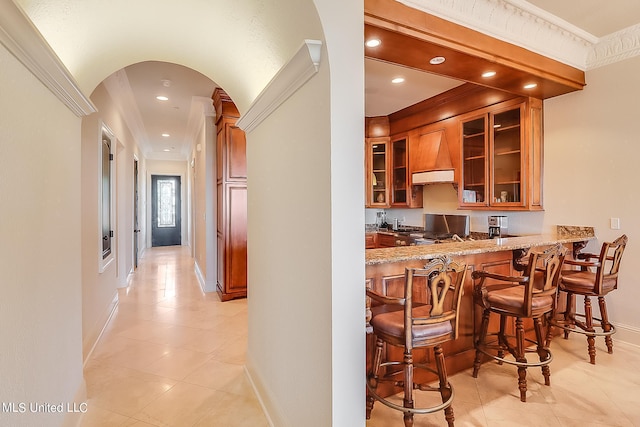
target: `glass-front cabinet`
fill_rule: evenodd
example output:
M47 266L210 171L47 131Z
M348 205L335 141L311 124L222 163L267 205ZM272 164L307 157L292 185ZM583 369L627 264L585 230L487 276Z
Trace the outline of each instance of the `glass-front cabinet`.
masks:
M522 201L522 163L523 159L522 152L522 144L521 107L490 115L493 142L492 151L492 180L491 203L496 204L511 204L520 205Z
M506 210L542 210L542 204L542 168L542 140L541 131L542 109L541 101L530 98L526 101L509 101L460 117L461 139L461 165L462 169L459 196L459 205L466 208Z
M389 178L388 174L390 157L389 152L389 138L385 137L379 138L368 138L366 142L366 164L367 178L366 176L367 196L366 201L367 207L373 207L382 208L389 207L390 203L389 194Z

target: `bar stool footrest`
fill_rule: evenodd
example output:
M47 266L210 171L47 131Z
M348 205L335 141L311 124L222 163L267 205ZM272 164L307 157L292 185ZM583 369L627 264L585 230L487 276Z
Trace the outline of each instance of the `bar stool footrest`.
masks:
M551 320L551 326L557 327L566 331L579 333L588 336L610 336L616 333L616 329L613 324L609 324L611 329L605 332L601 325L602 319L597 318L593 317L593 320L599 322L599 324L592 326L594 330L590 331L583 328L579 325L575 323L568 323L564 321L560 320ZM574 316L577 317L585 318L585 314L575 313Z

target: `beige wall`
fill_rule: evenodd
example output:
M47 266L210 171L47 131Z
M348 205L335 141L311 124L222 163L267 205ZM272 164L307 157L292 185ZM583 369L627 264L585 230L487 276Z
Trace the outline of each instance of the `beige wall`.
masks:
M636 162L640 154L640 139L637 131L639 119L638 115L640 56L586 72L587 87L581 92L562 96L545 101L545 226L568 223L594 226L598 239L587 248L597 252L602 241L610 241L625 232L630 239L623 259L618 290L607 297L610 318L619 327L615 338L640 345L640 313L635 303L640 297L639 280L634 273L635 261L640 255L640 222L640 199L636 196L640 170ZM609 226L610 217L621 218L621 230L612 230Z
M139 166L140 174L145 168L143 159L127 126L103 85L101 83L90 97L99 111L83 119L82 126L82 160L81 165L82 219L81 223L82 235L82 300L83 352L85 359L95 343L117 300L117 287L126 286L129 273L133 270L133 169L134 155L141 159ZM102 123L106 124L113 132L115 136L114 158L115 164L115 223L113 227L115 234L114 244L115 259L103 272L99 272L99 256L100 238L98 210L98 162L99 136ZM140 182L144 184L144 177L140 175Z
M364 309L363 286L364 275L363 182L363 109L362 6L356 2L316 1L323 27L312 21L308 22L308 36L325 42L319 72L247 136L248 174L249 344L247 366L276 426L364 426Z
M55 402L84 402L84 382L82 376L81 250L80 159L80 120L55 97L4 48L0 45L0 219L0 376L0 403ZM32 414L27 408L25 413L0 412L0 426L28 426L61 425L66 414L41 412Z
M190 170L193 192L192 205L192 249L197 272L201 287L207 292L215 291L217 273L216 228L216 211L215 206L216 200L215 191L215 132L214 117L205 117L193 147L200 147L199 151L195 148L192 154L193 166Z

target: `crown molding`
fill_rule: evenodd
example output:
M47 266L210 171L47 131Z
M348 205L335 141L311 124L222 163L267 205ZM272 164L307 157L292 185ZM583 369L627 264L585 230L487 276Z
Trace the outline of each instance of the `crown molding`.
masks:
M640 24L635 25L603 37L599 38L523 0L395 0L405 5L480 32L501 40L527 49L584 71L596 68L640 55Z
M0 42L11 53L64 104L78 117L86 116L98 111L89 98L84 95L73 77L41 34L22 10L12 0L0 2Z
M278 72L253 102L245 114L235 124L246 132L250 132L264 120L314 75L318 72L321 56L322 42L317 40L305 40L302 46L294 55Z
M125 122L144 157L148 157L152 152L147 136L146 129L132 90L125 69L120 69L105 79L103 83L113 102L120 112Z
M191 100L190 111L188 119L186 131L181 150L182 155L186 160L190 157L194 147L196 139L204 124L205 117L215 117L215 110L213 106L213 100L209 97L193 96Z
M640 24L635 25L627 28L601 38L598 43L592 46L588 53L587 62L587 68L588 70L611 64L626 59L640 55Z

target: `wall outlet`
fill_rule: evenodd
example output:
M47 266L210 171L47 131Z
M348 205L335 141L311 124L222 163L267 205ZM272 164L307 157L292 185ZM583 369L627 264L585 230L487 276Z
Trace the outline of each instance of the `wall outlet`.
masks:
M610 218L610 228L616 230L620 229L620 218Z

